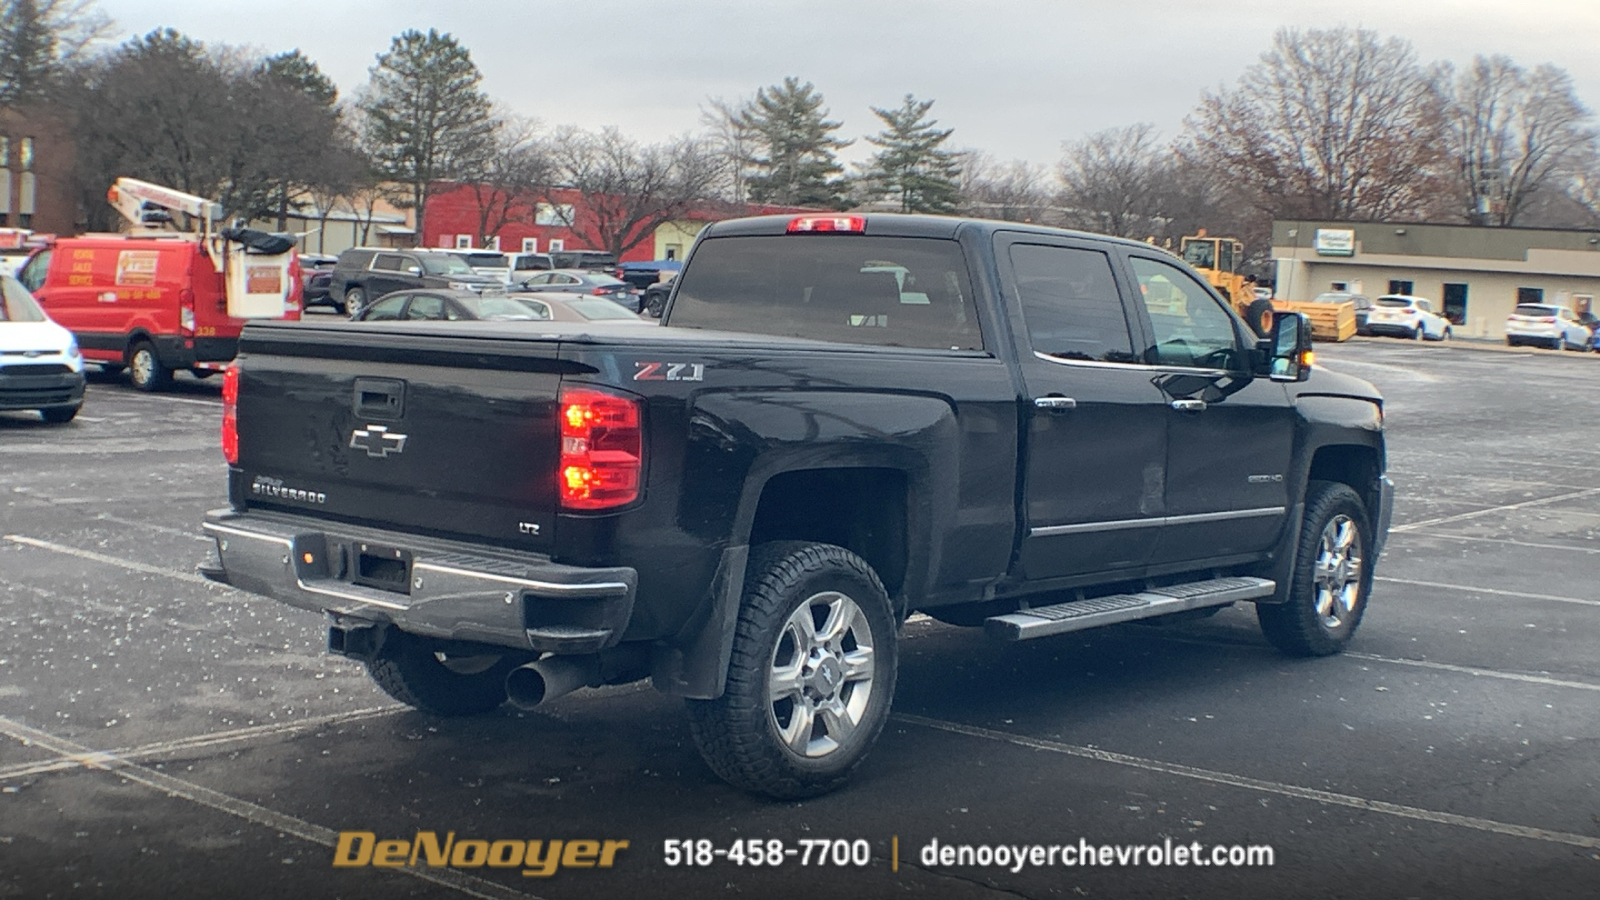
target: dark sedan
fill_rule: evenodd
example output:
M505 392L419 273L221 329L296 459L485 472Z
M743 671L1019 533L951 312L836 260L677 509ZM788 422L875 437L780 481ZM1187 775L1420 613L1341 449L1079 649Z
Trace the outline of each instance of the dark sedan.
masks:
M639 299L626 282L606 274L573 269L558 269L536 274L520 281L520 286L513 287L513 291L555 292L599 296L615 301L637 312L639 307Z
M353 318L357 321L442 320L447 321L565 321L606 324L623 323L639 324L640 319L623 306L605 298L567 294L484 294L468 291L418 289L391 293L364 309Z

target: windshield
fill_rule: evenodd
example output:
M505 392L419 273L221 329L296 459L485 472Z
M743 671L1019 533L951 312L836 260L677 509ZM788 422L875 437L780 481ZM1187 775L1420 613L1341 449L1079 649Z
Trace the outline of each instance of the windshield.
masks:
M637 316L622 306L613 301L599 297L565 300L566 305L587 319L592 320L605 320L622 319L637 320Z
M1215 246L1213 242L1208 240L1197 240L1186 243L1183 248L1183 260L1196 268L1215 269Z
M475 274L466 261L457 256L442 255L427 255L421 257L424 268L428 274L439 275L471 275Z
M1397 297L1380 297L1375 301L1377 305L1394 308L1408 308L1412 305L1412 301L1408 299Z
M1534 317L1552 317L1557 315L1556 311L1553 307L1533 305L1518 305L1514 311L1515 315Z
M0 322L42 322L48 319L28 291L14 278L8 275L0 275Z

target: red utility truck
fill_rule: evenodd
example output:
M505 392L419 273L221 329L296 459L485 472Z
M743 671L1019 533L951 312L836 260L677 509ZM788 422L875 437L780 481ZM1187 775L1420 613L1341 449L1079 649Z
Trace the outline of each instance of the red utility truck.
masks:
M126 234L90 234L54 240L34 253L18 275L51 318L74 333L86 359L112 371L127 368L134 387L152 392L166 385L175 370L188 370L202 377L224 368L235 356L240 329L251 319L299 319L302 287L292 240L243 229L216 229L222 208L209 200L123 177L108 192L108 199L135 228ZM192 225L179 231L181 219Z

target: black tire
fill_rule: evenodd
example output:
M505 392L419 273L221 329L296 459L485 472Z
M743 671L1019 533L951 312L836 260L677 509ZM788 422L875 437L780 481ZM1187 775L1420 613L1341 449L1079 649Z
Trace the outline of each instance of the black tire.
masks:
M1274 312L1274 308L1271 299L1260 298L1251 302L1247 309L1245 318L1247 323L1256 334L1261 337L1266 337L1271 334Z
M1507 337L1507 347L1516 347L1520 345L1520 342L1514 339Z
M1308 486L1304 518L1287 603L1257 604L1258 620L1267 639L1282 652L1292 656L1324 656L1339 652L1349 643L1365 611L1373 579L1371 523L1361 499L1347 484L1313 480Z
M798 542L775 542L755 547L750 555L725 692L715 700L687 700L691 735L711 770L737 788L779 799L796 799L824 794L843 785L878 737L889 714L897 671L896 623L885 589L870 566L853 553L835 545ZM792 668L792 689L775 698L772 674ZM840 628L824 628L841 620ZM825 705L829 715L816 714Z
M369 675L392 698L429 714L447 717L478 715L497 709L506 699L505 680L510 671L526 660L511 652L481 656L443 656L436 652L436 644L403 632L391 631L377 657L367 663Z
M352 318L359 313L366 303L366 296L364 288L357 286L351 286L346 289L343 301L340 306L340 312Z
M1564 335L1559 336L1553 340L1551 349L1558 351L1564 351L1566 342Z
M129 383L136 389L147 392L154 392L164 388L171 382L172 372L162 364L154 345L148 341L140 341L130 349L128 358Z
M79 412L80 406L71 407L55 407L38 410L44 422L52 424L64 424L72 421Z

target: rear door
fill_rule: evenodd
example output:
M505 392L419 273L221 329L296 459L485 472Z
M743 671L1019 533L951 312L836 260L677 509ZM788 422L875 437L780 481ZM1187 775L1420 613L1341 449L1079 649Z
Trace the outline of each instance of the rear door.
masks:
M1026 391L1023 414L1024 520L1020 577L1033 580L1139 568L1149 560L1160 532L1163 512L1168 417L1163 398L1135 350L1135 330L1124 299L1128 286L1103 244L1004 232L995 238Z

